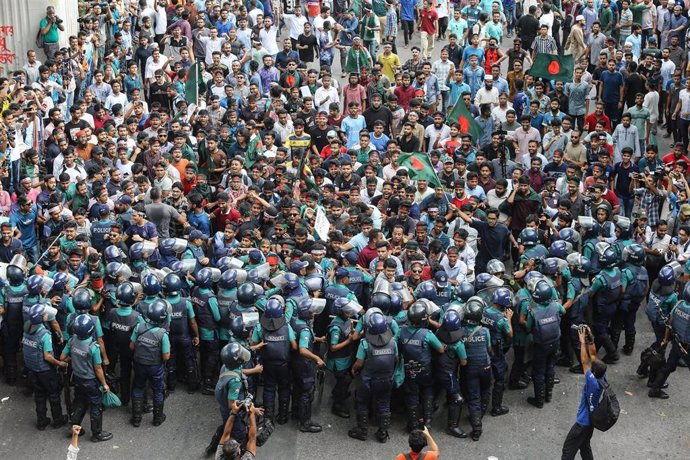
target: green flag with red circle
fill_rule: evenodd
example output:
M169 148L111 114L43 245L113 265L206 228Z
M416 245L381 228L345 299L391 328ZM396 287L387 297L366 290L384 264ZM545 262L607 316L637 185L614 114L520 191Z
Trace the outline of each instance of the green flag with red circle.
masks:
M409 177L414 180L425 180L437 187L441 185L434 168L429 158L426 153L401 153L398 159L398 164L407 168L408 170Z
M528 72L531 75L545 79L566 82L571 82L573 78L574 63L572 55L559 55L539 53L536 57L531 68Z
M462 135L469 134L475 143L480 138L482 133L481 129L467 108L463 101L459 97L458 101L447 116L447 122L450 126L456 122L459 126L459 133Z

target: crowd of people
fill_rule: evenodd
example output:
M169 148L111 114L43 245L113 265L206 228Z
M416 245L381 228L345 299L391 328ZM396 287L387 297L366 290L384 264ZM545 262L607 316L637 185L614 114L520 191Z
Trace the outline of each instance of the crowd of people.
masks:
M643 354L637 375L648 380L650 398L666 398L667 377L686 360L690 333L690 225L688 135L690 124L690 80L686 80L688 15L683 3L643 1L418 0L326 1L111 0L80 2L79 34L64 38L64 22L50 6L37 26L40 49L29 51L18 69L0 79L0 262L6 273L1 304L3 373L8 385L28 378L33 387L39 431L52 426L80 425L88 410L93 442L113 438L103 427L102 394L116 392L137 427L150 411L156 426L165 422L164 404L181 379L189 392L216 396L222 420L206 452L245 460L293 415L301 432L321 432L311 413L327 372L333 376L332 413L356 420L347 435L366 441L371 425L379 442L388 441L392 400L404 401L408 431L430 426L439 394L446 394L446 434L463 439L461 408L467 407L472 440L480 440L483 415L504 416L503 390L534 389L527 402L540 410L552 400L557 366L588 375L585 394L600 394L605 368L634 353L638 310L642 305L656 338ZM565 82L536 78L530 72L538 54L573 56L574 72ZM585 396L562 458L592 451ZM658 135L673 137L672 152L659 151ZM253 425L254 447L247 450L248 419ZM411 57L403 62L399 48L410 49ZM415 434L417 448L431 437Z

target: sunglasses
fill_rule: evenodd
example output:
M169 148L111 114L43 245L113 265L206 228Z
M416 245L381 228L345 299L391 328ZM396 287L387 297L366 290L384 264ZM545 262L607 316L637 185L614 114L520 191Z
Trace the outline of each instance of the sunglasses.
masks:
M422 272L422 270L412 270L412 273L417 274L421 274Z

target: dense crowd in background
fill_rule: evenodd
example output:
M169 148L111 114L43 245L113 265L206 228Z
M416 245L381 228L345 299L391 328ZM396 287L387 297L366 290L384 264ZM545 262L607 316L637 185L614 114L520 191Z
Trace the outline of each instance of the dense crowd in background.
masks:
M94 442L112 438L102 427L102 393L114 392L131 410L134 427L152 410L154 426L165 422L164 403L181 379L190 391L215 396L223 419L206 452L229 458L254 458L256 442L247 443L247 426L263 442L293 414L302 432L321 432L310 411L321 402L325 369L334 381L331 410L339 417L357 416L348 436L365 441L372 425L378 442L387 442L392 400L404 402L408 430L430 425L440 399L446 399L448 435L467 437L460 427L462 407L467 407L472 440L480 440L483 415L504 416L503 390L535 388L528 402L539 409L552 400L556 366L592 376L584 392L596 392L607 365L593 358L600 347L609 366L635 351L635 322L640 306L653 325L656 341L643 352L638 376L648 378L649 397L666 398L667 376L685 359L690 332L690 289L683 284L690 272L689 134L688 19L684 3L641 1L428 0L318 1L113 0L79 3L79 34L66 37L64 23L51 6L37 24L37 46L0 83L0 261L3 265L2 346L4 381L13 385L28 378L34 388L39 430L52 425L79 424L89 410ZM574 71L564 82L534 77L532 67L539 54L572 56ZM589 450L589 404L584 397L563 458ZM660 150L659 138L672 138L671 151Z

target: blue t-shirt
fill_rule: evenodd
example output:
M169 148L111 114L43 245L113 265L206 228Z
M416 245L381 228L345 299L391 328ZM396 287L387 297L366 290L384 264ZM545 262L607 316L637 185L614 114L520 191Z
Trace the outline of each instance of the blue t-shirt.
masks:
M624 78L620 72L614 72L612 73L607 70L601 74L601 80L603 85L602 98L603 102L611 104L620 102L620 89L624 84Z
M12 210L10 214L10 223L19 229L21 233L20 240L25 247L32 247L36 245L37 241L36 221L37 215L37 207L33 204L31 210L25 214L21 213L19 209Z
M585 374L585 382L582 393L580 403L578 409L576 423L582 426L590 426L590 412L594 410L598 405L603 391L603 387L599 383L598 379L593 374L590 369ZM606 378L604 375L603 381L606 382Z

